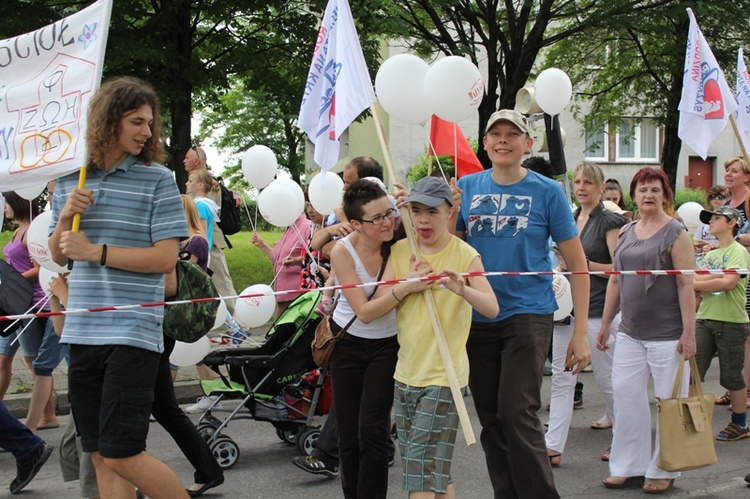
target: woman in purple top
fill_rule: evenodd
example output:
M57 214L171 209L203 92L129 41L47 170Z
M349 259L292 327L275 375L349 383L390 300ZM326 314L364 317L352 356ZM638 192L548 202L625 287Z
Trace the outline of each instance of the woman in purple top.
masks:
M651 442L651 415L647 388L649 377L653 379L655 397L670 398L677 370L683 355L686 359L695 355L695 300L692 275L665 276L643 275L612 275L608 283L601 328L596 347L606 351L612 322L619 307L621 311L621 322L617 334L612 368L615 426L609 465L611 476L602 481L607 488L622 488L642 485L645 493L661 493L672 487L673 481L681 474L663 470L657 466L659 453L658 420L653 454ZM667 175L662 171L646 167L637 172L631 183L630 192L638 207L640 219L622 227L614 257L614 270L648 270L693 269L695 263L692 243L682 223L669 216L674 200Z
M27 244L27 233L32 219L38 215L38 204L26 200L13 191L4 193L5 202L4 215L9 220L15 220L18 226L12 237L11 241L3 248L4 259L16 270L31 282L33 290L33 303L38 303L43 300L45 294L38 281L39 266L29 255ZM12 377L12 365L13 359L20 343L27 364L33 372L32 364L38 353L43 340L47 319L34 319L22 334L17 342L13 343L18 332L28 323L22 320L16 333L4 338L0 338L0 399L4 398ZM56 421L51 391L42 416L41 428Z

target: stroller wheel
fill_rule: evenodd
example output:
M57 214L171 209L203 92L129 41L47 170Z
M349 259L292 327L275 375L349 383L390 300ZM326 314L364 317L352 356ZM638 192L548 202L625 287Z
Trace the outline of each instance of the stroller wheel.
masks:
M209 442L216 432L216 428L209 424L201 423L203 424L198 425L197 429L200 434L206 442Z
M320 434L320 428L314 427L306 427L304 430L297 434L296 440L296 444L299 451L303 456L310 456L315 446L316 442Z
M238 445L229 437L224 435L219 435L210 446L213 455L219 465L223 469L228 469L235 465L239 459L240 453Z
M276 434L279 439L286 443L290 445L295 445L296 436L296 432L292 430L288 430L284 429L276 428Z

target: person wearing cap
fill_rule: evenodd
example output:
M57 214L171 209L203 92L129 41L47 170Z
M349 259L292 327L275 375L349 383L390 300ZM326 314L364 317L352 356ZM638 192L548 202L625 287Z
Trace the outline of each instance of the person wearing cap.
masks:
M558 497L547 455L542 425L536 413L541 405L541 387L544 363L553 328L553 313L557 307L550 274L524 276L496 276L489 279L499 303L500 313L490 320L475 312L467 347L470 364L470 385L478 415L483 428L481 437L495 498L527 497L544 498ZM492 115L487 124L483 145L492 163L492 169L460 178L458 186L463 192L455 233L477 250L489 271L549 272L548 239L552 237L571 271L585 271L571 277L576 324L566 355L565 368L577 374L588 364L591 355L587 334L589 287L586 260L571 211L563 192L555 182L522 167L523 156L530 152L533 143L526 118L514 110L500 110Z
M395 373L394 403L396 426L403 467L403 489L410 493L421 493L420 497L456 496L450 474L453 451L459 423L456 406L431 323L425 299L420 293L404 295L395 287L381 287L375 296L389 296L396 307L399 349ZM469 363L465 345L470 332L472 307L487 318L495 318L499 309L496 297L486 277L479 275L464 279L458 273L485 272L479 254L470 245L451 234L448 223L454 211L452 188L441 179L426 176L416 183L405 201L414 227L420 256L434 273L445 274L432 288L438 314L460 386L465 387L469 381ZM402 239L392 246L390 260L384 272L383 279L402 279L409 275L414 260L407 240Z
M731 420L727 427L716 436L717 440L728 441L739 440L750 436L746 420L747 394L743 371L745 344L748 334L748 315L745 310L746 298L747 275L731 274L714 274L710 275L696 275L694 283L695 291L704 294L696 316L696 360L702 380L713 358L718 351L720 366L720 381L722 386L728 390L732 406ZM701 210L700 221L710 226L710 233L719 240L719 247L709 252L704 258L708 269L746 269L750 267L750 256L743 246L734 239L744 222L741 212L727 205L712 210Z

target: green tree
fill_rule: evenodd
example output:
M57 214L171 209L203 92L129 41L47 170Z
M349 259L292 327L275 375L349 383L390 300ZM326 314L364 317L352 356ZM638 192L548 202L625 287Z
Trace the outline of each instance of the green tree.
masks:
M689 25L686 7L691 7L706 38L731 83L736 59L736 50L745 41L749 22L744 14L750 6L747 0L732 2L717 2L680 0L631 16L623 16L617 24L603 23L583 33L562 40L551 49L549 55L550 63L566 69L578 92L579 104L572 109L589 131L595 131L608 122L612 128L619 126L619 118L625 116L651 117L665 128L661 164L675 188L678 159L682 144L677 134L679 121L678 105L681 97L686 44Z
M384 26L384 31L393 37L403 37L411 48L425 56L441 53L468 56L476 65L487 67L486 94L478 110L479 118L478 136L483 136L483 127L492 112L500 108L514 108L516 94L533 74L537 60L544 50L565 39L606 23L617 24L622 17L637 16L670 0L466 0L392 0L390 10L395 20ZM484 151L479 150L480 160L488 167L489 162Z

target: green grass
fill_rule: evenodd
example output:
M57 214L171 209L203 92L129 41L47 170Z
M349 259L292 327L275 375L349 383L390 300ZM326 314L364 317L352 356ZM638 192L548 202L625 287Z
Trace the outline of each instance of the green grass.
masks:
M272 263L251 241L252 231L243 231L228 237L234 248L224 250L224 252L235 289L239 293L247 287L254 284L270 284L274 276ZM282 235L283 231L260 232L261 237L272 247Z
M270 284L274 275L271 261L255 246L251 242L252 233L247 231L228 236L234 248L225 250L227 263L235 288L238 293L253 284ZM271 246L276 243L283 233L281 230L271 232L260 232L262 238ZM0 235L0 247L4 247L9 242L13 231L2 231Z

